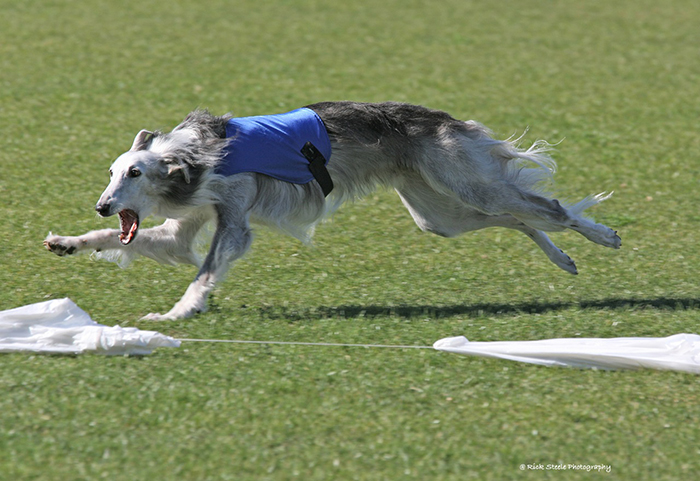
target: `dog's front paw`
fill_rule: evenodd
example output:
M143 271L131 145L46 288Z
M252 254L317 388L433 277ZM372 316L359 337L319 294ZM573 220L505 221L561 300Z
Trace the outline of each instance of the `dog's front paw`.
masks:
M79 251L83 244L77 237L65 237L49 234L42 244L51 252L59 256L71 255L76 253Z
M155 313L151 313L141 318L141 320L154 321L170 321L188 318L205 311L207 308L200 308L202 309L194 308L184 309L180 308L176 305L172 310L165 314Z
M206 304L207 290L201 284L201 280L191 283L183 296L173 307L170 311L165 314L153 313L147 315L142 318L144 320L159 321L185 319L206 311L207 307Z
M163 321L176 320L173 318L171 318L166 315L163 315L159 313L151 313L147 315L142 317L141 320L150 321Z
M150 313L140 319L146 321L158 321L156 322L165 321L172 321L187 318L197 313L195 312L187 315L183 315L173 314L172 311L165 314L155 313Z

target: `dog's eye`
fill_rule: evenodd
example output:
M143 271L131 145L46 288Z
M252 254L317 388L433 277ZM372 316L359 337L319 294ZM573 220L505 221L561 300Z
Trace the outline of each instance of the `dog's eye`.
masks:
M135 168L131 168L128 173L128 176L131 177L137 177L141 175L141 171L139 169Z
M110 178L113 177L113 172L111 168L109 171L109 174Z

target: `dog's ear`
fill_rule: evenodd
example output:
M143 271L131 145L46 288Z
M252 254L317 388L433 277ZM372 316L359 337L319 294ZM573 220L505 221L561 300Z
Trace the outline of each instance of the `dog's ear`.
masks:
M191 181L189 169L189 165L184 162L176 160L171 160L167 162L168 170L168 176L172 175L178 171L182 172L182 174L186 183L189 184Z
M139 132L136 136L134 140L133 144L130 150L135 151L145 150L150 144L154 136L154 133L150 131L144 129Z

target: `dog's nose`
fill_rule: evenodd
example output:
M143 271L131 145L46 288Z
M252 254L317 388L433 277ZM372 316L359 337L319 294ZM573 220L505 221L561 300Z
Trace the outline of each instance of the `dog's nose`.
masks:
M105 217L109 215L110 210L111 206L110 203L106 202L107 203L99 203L95 206L95 210L97 211L100 216Z

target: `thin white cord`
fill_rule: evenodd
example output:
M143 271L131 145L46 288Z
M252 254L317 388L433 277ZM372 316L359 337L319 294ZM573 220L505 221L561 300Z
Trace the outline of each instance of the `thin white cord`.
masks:
M400 345L383 345L361 344L331 343L309 342L266 341L238 340L196 339L181 338L179 339L175 339L183 342L198 342L221 343L255 344L297 345L306 346L340 347L353 347L376 348L416 349L433 349L433 346Z

